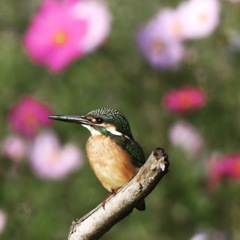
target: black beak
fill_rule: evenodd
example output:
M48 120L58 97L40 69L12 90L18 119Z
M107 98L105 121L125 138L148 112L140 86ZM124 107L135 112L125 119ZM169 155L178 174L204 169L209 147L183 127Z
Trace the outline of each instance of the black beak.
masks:
M68 115L50 115L52 116L48 116L48 118L55 120L67 122L80 124L83 125L88 125L93 124L88 120L87 120L85 116Z

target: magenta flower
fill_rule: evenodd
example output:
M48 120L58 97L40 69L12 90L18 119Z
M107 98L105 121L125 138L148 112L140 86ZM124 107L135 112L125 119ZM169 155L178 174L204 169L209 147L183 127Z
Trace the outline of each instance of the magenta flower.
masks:
M110 15L107 10L105 5L101 2L95 1L61 0L63 1L53 0L45 0L40 10L32 19L31 24L24 37L24 45L27 51L34 62L45 65L50 71L58 72L64 69L67 65L87 52L91 51L97 47L105 38L109 32L110 24Z
M64 178L72 172L77 170L81 167L82 163L82 158L81 153L77 147L72 144L68 144L64 146L60 146L59 142L55 134L51 132L43 132L38 135L35 139L30 149L29 157L32 168L36 175L43 179L58 180Z
M73 0L58 1L56 0L46 0L43 4L40 10L33 18L31 24L24 37L24 44L33 61L47 66L52 71L56 72L62 69L72 61L82 54L82 50L79 42L83 35L86 34L87 28L87 22L84 20L74 18L72 13L77 1Z
M208 184L211 188L216 186L221 179L225 178L229 178L233 179L238 180L240 179L240 153L236 152L238 153L231 154L220 158L215 158L211 160L210 159L209 170L209 177Z
M175 112L185 112L191 110L200 108L204 106L206 101L206 97L204 92L201 90L197 88L193 87L183 87L176 90L174 90L168 93L164 96L163 103L164 107L170 111Z
M3 155L7 156L7 157L16 162L20 161L22 158L26 156L27 150L27 142L23 139L20 137L16 135L8 135L4 140L2 146Z
M193 126L186 122L180 121L176 122L173 126L172 125L169 131L169 139L172 144L181 148L187 152L189 154L193 156L199 155L203 151L204 145L204 141L199 131Z
M145 26L139 31L137 38L138 44L142 52L151 64L155 67L165 69L172 68L176 66L180 63L183 58L184 54L184 49L182 43L178 40L181 38L179 29L178 31L178 26L177 19L172 19L173 16L176 16L172 10L167 9L162 11Z
M50 125L51 121L47 116L52 114L52 112L48 106L41 102L31 97L25 97L20 100L20 102L15 105L10 111L9 116L10 126L11 124L12 129L26 137L31 137L35 135L38 130L41 126L46 126Z

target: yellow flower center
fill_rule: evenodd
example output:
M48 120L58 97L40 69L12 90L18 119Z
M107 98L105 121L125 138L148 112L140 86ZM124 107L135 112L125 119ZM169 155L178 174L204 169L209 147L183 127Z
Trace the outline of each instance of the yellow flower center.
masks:
M235 177L239 177L240 175L240 158L238 159L236 159L234 166L234 175Z
M59 161L60 153L59 149L55 149L50 153L49 158L49 159L48 163L53 166L54 165L56 165Z
M192 104L191 97L186 94L181 94L179 100L181 104L184 109L188 109L192 107Z
M198 17L200 23L201 22L202 23L207 22L208 18L208 16L205 12L201 12Z
M163 41L161 41L158 39L153 39L150 46L150 51L152 52L160 55L163 54L166 48L166 47Z
M56 32L54 36L54 43L57 45L62 45L66 43L68 39L68 37L65 31L59 30L61 31Z
M180 36L182 31L182 26L180 22L177 21L173 22L173 23L171 27L171 29L173 33L176 37Z
M33 112L29 110L24 113L24 118L25 124L26 124L30 127L35 127L37 124L37 119Z

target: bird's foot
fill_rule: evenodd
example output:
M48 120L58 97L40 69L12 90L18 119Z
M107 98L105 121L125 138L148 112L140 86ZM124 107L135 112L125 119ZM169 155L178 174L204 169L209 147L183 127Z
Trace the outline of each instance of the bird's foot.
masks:
M116 195L117 191L121 188L117 188L117 189L111 191L106 197L103 201L102 204L103 209L105 210L105 205L108 200L112 195Z

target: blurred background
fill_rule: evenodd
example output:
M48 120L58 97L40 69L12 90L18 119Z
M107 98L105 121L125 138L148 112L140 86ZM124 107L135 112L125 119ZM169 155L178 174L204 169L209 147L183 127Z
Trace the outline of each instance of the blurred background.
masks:
M83 115L96 108L107 107L121 111L129 121L133 135L143 148L147 158L155 147L161 146L169 156L170 171L146 199L147 208L145 212L134 211L104 235L101 239L162 239L166 240L179 239L240 239L240 193L240 110L240 3L236 0L189 0L184 2L179 0L145 1L92 1L58 0L6 1L1 0L0 23L1 27L0 48L0 116L1 120L0 131L1 154L0 163L0 239L28 240L57 239L66 239L73 219L80 218L99 204L108 193L100 184L91 170L86 157L85 145L90 132L78 125L47 121L48 114L68 114Z

